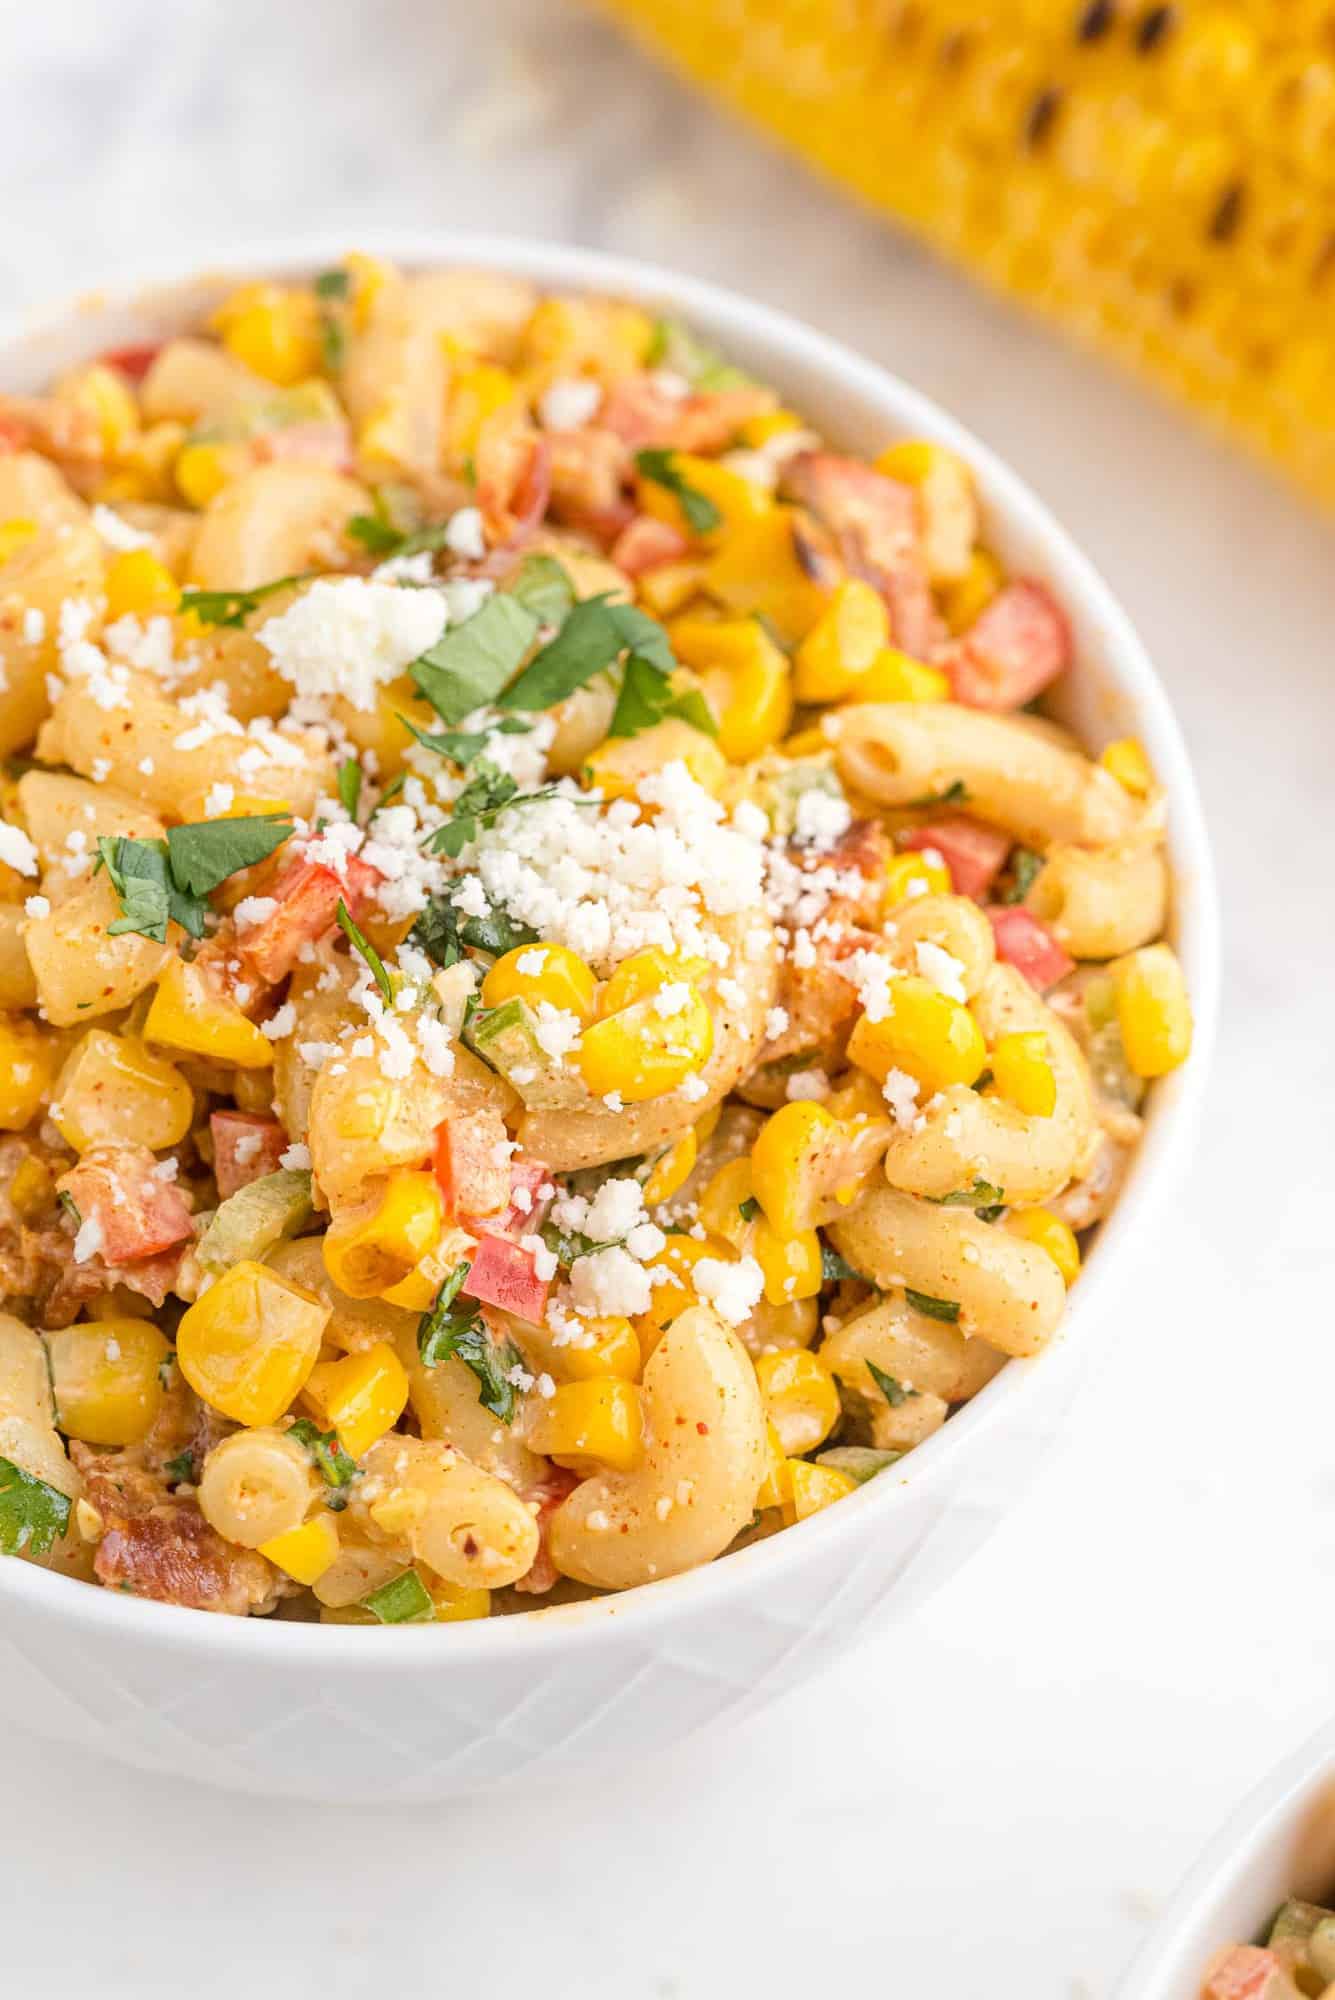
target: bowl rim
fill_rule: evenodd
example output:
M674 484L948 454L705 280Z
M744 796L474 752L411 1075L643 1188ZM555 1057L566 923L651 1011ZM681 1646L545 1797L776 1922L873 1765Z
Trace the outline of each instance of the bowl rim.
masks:
M629 1637L772 1581L787 1562L836 1553L905 1490L952 1484L955 1463L984 1432L1010 1419L1013 1400L1030 1397L1089 1358L1096 1314L1108 1315L1114 1284L1173 1191L1204 1103L1219 1008L1220 948L1215 871L1201 803L1179 724L1137 631L1096 568L1041 500L1007 463L924 393L826 334L730 289L655 264L600 251L496 233L370 230L358 233L357 248L412 269L469 267L511 272L557 290L601 291L683 314L724 344L765 347L779 381L789 371L825 376L888 428L935 437L967 459L990 513L1033 544L1035 566L1056 583L1064 604L1100 628L1108 686L1129 701L1168 801L1176 944L1191 991L1195 1025L1192 1054L1184 1068L1160 1082L1129 1179L1053 1341L1034 1359L1011 1361L976 1398L902 1460L893 1481L882 1475L840 1503L724 1559L608 1597L441 1628L422 1626L411 1645L386 1647L378 1630L267 1619L213 1617L88 1585L22 1561L0 1562L0 1597L68 1622L93 1637L112 1631L181 1652L286 1668L310 1663L345 1672L413 1672L440 1660L491 1663L601 1642L611 1620ZM347 255L348 243L320 233L226 249L183 268L176 262L0 318L0 367L87 323L89 357L98 351L97 325L114 314L165 314L196 290L248 278L289 278L312 274Z
M1335 1719L1330 1719L1251 1787L1200 1852L1115 1989L1114 2000L1197 2000L1201 1976L1211 1952L1229 1943L1250 1943L1251 1935L1213 1936L1214 1924L1223 1919L1230 1896L1246 1884L1277 1840L1300 1831L1304 1814L1335 1778ZM1260 1911L1252 1930L1264 1923L1266 1911ZM1301 1871L1301 1861L1295 1856L1295 1874Z

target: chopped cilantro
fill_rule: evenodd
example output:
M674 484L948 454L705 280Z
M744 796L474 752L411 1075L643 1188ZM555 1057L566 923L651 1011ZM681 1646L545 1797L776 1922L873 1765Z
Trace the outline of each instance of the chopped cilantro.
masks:
M556 1224L549 1222L544 1224L540 1232L543 1243L557 1258L560 1265L566 1268L577 1259L587 1257L612 1246L609 1242L599 1241L579 1231L563 1231Z
M437 643L409 667L409 674L421 693L447 724L456 724L475 709L497 699L521 663L538 630L538 619L512 596L498 592L462 624L448 629ZM529 705L507 699L501 705L512 707Z
M959 1320L961 1308L958 1302L929 1295L906 1286L905 1297L909 1306L923 1315L940 1321L953 1323Z
M526 558L516 579L507 586L507 592L545 625L560 626L571 612L576 601L574 588L565 567L554 557L546 554L534 554Z
M678 500L683 515L693 534L701 536L711 533L721 525L723 517L716 503L706 495L690 485L676 463L677 455L673 450L648 449L637 452L635 462L638 470L643 477L662 487Z
M208 894L231 875L267 857L293 833L293 822L283 814L186 824L169 829L165 841L135 839L124 836L99 836L97 869L105 866L123 914L107 926L109 935L136 933L165 944L169 922L176 921L195 939L203 937Z
M82 1216L71 1194L66 1190L58 1190L57 1198L61 1206L73 1221L77 1229L82 1226Z
M1044 858L1030 849L1017 846L1012 852L1009 863L1009 882L1001 897L1003 903L1009 905L1022 903L1044 865Z
M415 530L401 531L394 526L378 494L374 502L376 511L370 515L355 515L347 522L346 531L349 538L360 543L369 553L382 560L410 556L425 552L435 552L445 546L449 527L449 521L434 523Z
M343 365L346 346L346 334L341 320L331 313L324 312L320 314L319 327L322 361L327 374L336 375Z
M5 1458L0 1457L0 1553L13 1556L27 1552L36 1557L45 1556L68 1529L72 1504L70 1497Z
M634 607L610 602L602 595L577 603L554 638L536 654L519 678L498 697L498 706L507 710L544 710L562 701L597 674L611 668L627 650L666 676L676 665L664 627Z
M429 1592L416 1571L410 1568L359 1601L380 1623L391 1624L431 1621L434 1617L434 1607Z
M378 952L365 936L348 911L345 901L340 897L335 914L337 922L354 948L366 962L386 1003L392 1006L394 999L394 988L388 972Z
M903 1386L898 1380L881 1369L869 1358L866 1365L876 1384L889 1405L896 1408L909 1398L917 1396L920 1392Z
M212 590L186 589L182 594L178 608L181 613L191 612L203 623L223 627L241 627L263 600L288 587L310 580L314 572L303 572L285 576L247 590Z
M967 787L962 780L955 780L942 791L935 793L929 793L905 802L907 809L920 810L943 806L961 806L968 802L969 796Z
M738 1204L739 1213L744 1221L750 1222L756 1220L762 1212L757 1198L749 1197Z
M344 267L332 267L318 274L314 281L313 288L317 297L323 300L343 300L349 296L350 284L350 275Z
M337 773L337 786L339 798L350 818L356 821L363 781L361 764L354 758L347 758L339 765Z
M173 1482L194 1479L194 1453L188 1449L165 1463L162 1468L164 1477Z
M538 934L528 927L518 924L502 910L492 910L484 917L466 917L461 924L457 907L448 894L431 898L409 933L409 941L423 951L437 967L446 968L463 959L465 945L498 958L509 951L537 941Z
M205 897L230 876L265 859L292 835L293 823L288 814L277 813L259 816L245 816L170 827L166 838L172 873L180 890L195 896Z
M347 1495L341 1490L349 1486L356 1474L356 1463L339 1442L336 1431L321 1432L311 1420L302 1418L290 1425L288 1435L309 1452L331 1492L326 1497L326 1506L332 1511L341 1511L347 1506Z
M718 724L703 695L696 688L674 693L668 679L641 654L632 654L628 660L617 702L608 729L608 738L630 738L664 720L678 718L710 736L717 736Z
M853 1267L831 1246L823 1243L821 1249L822 1279L827 1282L850 1280L860 1282L867 1282L863 1275Z
M951 1193L943 1197L936 1198L928 1197L935 1205L972 1208L977 1211L1001 1210L1005 1203L1004 1189L979 1177L970 1189Z
M462 769L466 769L480 754L493 734L513 735L530 732L531 725L513 717L503 719L490 729L471 732L452 730L434 733L422 730L406 716L399 715L399 719L423 747L448 758Z
M456 1266L444 1280L431 1307L420 1318L417 1337L419 1354L424 1366L433 1367L452 1356L462 1360L479 1382L479 1403L508 1426L513 1420L517 1406L516 1389L508 1376L523 1360L514 1342L494 1343L476 1303L456 1304L470 1268L467 1259Z

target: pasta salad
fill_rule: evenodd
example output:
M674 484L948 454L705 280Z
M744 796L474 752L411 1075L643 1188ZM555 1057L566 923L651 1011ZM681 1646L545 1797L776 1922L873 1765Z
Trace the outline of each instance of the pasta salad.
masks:
M1292 1898L1283 1905L1273 1923L1265 1946L1235 1945L1223 1948L1212 1960L1200 1990L1200 2000L1301 2000L1301 1996L1324 1996L1335 1994L1335 1911Z
M1191 1011L1169 946L1163 800L1142 746L1125 738L1092 755L1038 705L1072 661L1067 619L1043 582L1007 575L987 544L968 465L934 442L870 440L875 462L845 455L686 327L609 298L553 296L494 272L404 272L355 254L305 284L248 283L176 338L107 354L0 407L0 1551L143 1597L218 1612L372 1624L472 1619L658 1580L802 1520L894 1466L1015 1357L1044 1346L1137 1142L1146 1087L1188 1054Z

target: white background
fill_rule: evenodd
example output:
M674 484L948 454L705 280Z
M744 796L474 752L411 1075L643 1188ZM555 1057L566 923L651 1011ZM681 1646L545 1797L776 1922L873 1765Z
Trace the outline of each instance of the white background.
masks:
M599 26L549 0L174 0L43 0L0 6L1 309L140 265L314 227L357 241L377 226L509 228L641 254L734 284L840 335L933 393L1013 461L1081 539L1137 619L1177 701L1205 788L1225 889L1227 1011L1207 1130L1187 1190L1128 1283L1119 1338L1027 1504L922 1617L727 1739L622 1774L614 1788L433 1811L272 1807L131 1774L37 1743L0 1699L0 1956L7 1988L37 1996L320 1996L453 1992L642 2000L854 1990L945 2000L1076 2000L1104 1994L1195 1850L1241 1791L1327 1714L1335 1659L1335 1330L1330 1311L1335 929L1331 890L1335 591L1329 526L1145 396L991 302L693 102Z

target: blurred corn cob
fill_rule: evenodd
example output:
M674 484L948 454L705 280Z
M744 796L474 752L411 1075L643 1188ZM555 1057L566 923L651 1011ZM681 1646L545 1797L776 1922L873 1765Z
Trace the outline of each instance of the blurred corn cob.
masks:
M968 0L601 0L601 4L695 80L948 255L1166 385L1329 502L1335 498L1335 7L1324 0L1236 0L1233 6L1127 0L998 0L985 10Z

